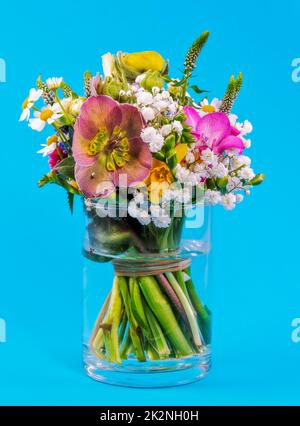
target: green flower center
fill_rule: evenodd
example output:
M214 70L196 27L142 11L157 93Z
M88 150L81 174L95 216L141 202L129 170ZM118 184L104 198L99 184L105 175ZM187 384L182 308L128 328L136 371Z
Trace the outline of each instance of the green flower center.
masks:
M88 149L88 153L89 155L94 156L101 152L103 152L109 141L108 132L106 128L101 128L96 135L90 142Z
M129 151L129 143L126 135L126 131L122 130L119 126L116 126L113 131L107 150L106 167L108 171L114 171L118 168L124 167L127 162L128 162L130 158Z
M103 157L105 158L105 162L106 168L109 172L114 172L117 168L124 167L126 163L130 160L129 149L129 143L126 135L126 131L121 129L119 126L116 126L113 131L110 137L106 128L101 128L95 137L90 142L88 149L88 154L94 156L100 153L99 161L103 162Z

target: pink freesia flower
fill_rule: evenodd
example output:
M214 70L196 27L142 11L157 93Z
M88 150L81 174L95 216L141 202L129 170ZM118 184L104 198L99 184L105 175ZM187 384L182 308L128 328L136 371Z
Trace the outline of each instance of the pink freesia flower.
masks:
M244 144L241 138L237 137L239 131L231 126L230 122L226 114L219 112L214 112L201 117L195 109L195 108L189 106L184 108L184 111L187 118L186 124L192 127L191 133L196 141L196 147L204 149L208 147L212 149L215 153L219 154L228 149L237 149L241 154L244 148Z
M134 185L144 180L148 175L151 167L152 157L148 145L143 142L140 136L144 124L140 113L136 107L128 104L121 104L107 96L102 95L95 97L90 97L83 105L75 126L73 144L73 153L76 164L75 175L79 188L88 197L104 197L113 192L116 186L124 185L120 181L120 176L124 175L127 180L127 185Z

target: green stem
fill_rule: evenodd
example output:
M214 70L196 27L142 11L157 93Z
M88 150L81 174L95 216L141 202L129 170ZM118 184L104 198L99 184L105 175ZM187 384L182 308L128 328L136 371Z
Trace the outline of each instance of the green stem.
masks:
M119 339L120 345L123 340L125 333L128 321L127 320L126 314L123 310L122 315L122 319L120 324L119 335Z
M186 282L186 286L188 290L188 292L195 310L200 316L203 320L205 322L209 321L209 316L198 295L192 279L191 278L187 281ZM190 269L188 267L184 272L190 277L191 277Z
M154 313L158 321L165 332L168 338L176 349L177 353L182 356L191 355L193 351L180 328L172 310L167 299L161 290L156 280L153 276L147 276L145 277L140 277L138 280L143 293L146 300L153 313Z
M149 331L149 327L146 316L144 310L143 303L139 286L137 280L132 277L129 279L130 295L132 312L134 316L142 330L147 331Z
M163 332L159 324L151 310L146 305L145 307L145 311L150 327L153 339L149 341L154 346L156 351L159 355L160 358L163 359L167 358L170 354L170 350Z
M131 347L132 347L132 343L130 334L130 330L128 328L125 338L121 347L120 354L121 359L127 359L127 356L129 352Z
M118 280L115 278L114 280L109 311L106 320L104 325L103 323L104 338L105 346L108 360L112 362L121 363L120 353L119 348L119 344L118 331L121 319L123 305L119 287Z
M62 111L66 117L69 122L68 124L72 124L73 122L73 117L71 117L69 113L68 114L66 110L65 110L57 93L57 89L55 90L54 91L56 101L59 105Z
M210 343L211 337L211 315L206 307L202 303L199 297L193 282L191 278L186 282L186 286L193 306L198 316L198 322L201 329L204 337L205 343ZM189 268L184 271L191 277Z
M192 308L188 300L180 286L174 276L171 272L165 274L178 297L186 313L189 323L195 344L199 349L203 344L203 339L200 331L198 325L197 320L195 316Z
M140 361L147 361L143 350L142 343L140 337L137 333L138 328L138 324L132 313L130 299L130 294L128 288L127 281L125 277L119 276L118 279L119 284L122 297L125 307L126 314L129 322L130 328L130 334L131 338L136 354L137 359Z

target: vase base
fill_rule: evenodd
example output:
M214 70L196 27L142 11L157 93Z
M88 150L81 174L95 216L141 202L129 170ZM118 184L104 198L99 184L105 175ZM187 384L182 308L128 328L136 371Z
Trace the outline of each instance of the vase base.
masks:
M108 384L119 386L139 388L155 388L176 386L183 385L197 381L205 377L210 370L211 362L211 357L210 350L207 348L204 354L181 358L182 359L174 359L154 361L139 362L133 359L126 360L122 365L113 364L95 357L91 352L86 351L85 356L85 369L89 377L97 381Z

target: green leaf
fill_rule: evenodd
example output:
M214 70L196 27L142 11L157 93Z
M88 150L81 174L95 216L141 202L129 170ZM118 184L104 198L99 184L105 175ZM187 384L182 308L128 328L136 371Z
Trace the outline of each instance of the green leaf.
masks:
M248 182L251 185L255 186L260 184L264 181L265 177L265 174L261 173L259 174L257 174L253 179Z
M207 93L209 92L208 90L204 90L200 89L197 85L193 85L189 87L196 93L199 94L203 93Z
M38 185L40 188L49 183L53 183L52 175L50 173L45 175L38 181Z
M165 140L164 145L166 151L173 150L175 146L175 136L174 134L170 134Z
M70 208L71 214L73 214L74 202L74 194L69 192L67 192L68 203Z
M164 157L163 153L159 152L157 152L153 154L154 158L155 158L160 161L165 161L165 155Z
M74 176L75 162L73 157L69 156L61 161L55 166L55 170L61 175L68 178L72 179L76 178Z

